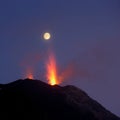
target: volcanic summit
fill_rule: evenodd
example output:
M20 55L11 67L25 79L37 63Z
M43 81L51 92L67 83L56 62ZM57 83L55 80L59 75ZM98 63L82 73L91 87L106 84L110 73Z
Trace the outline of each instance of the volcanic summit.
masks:
M9 119L16 120L30 120L28 119L37 120L120 120L120 118L115 115L106 109L96 101L89 97L85 92L80 89L75 87L76 86L68 85L63 87L56 85L52 86L43 82L39 80L31 80L27 79L23 80L22 79L8 84L0 84L0 119L3 120L11 120Z

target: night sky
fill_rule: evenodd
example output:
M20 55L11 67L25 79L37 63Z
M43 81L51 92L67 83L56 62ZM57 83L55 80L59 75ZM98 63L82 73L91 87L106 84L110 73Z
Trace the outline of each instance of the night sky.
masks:
M7 83L21 78L25 78L25 76L27 69L31 70L34 74L34 78L44 80L44 73L45 69L44 66L44 62L50 46L56 55L57 63L60 72L66 69L72 69L71 66L74 66L74 71L79 74L70 75L70 78L65 80L62 85L72 84L82 89L88 93L91 97L95 99L112 112L120 116L120 75L120 9L120 0L55 0L0 0L0 83ZM42 34L45 32L50 32L52 36L50 41L43 41Z

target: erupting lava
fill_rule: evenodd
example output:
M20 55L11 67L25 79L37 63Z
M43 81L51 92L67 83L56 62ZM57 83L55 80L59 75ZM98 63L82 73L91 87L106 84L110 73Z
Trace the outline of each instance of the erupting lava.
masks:
M33 75L31 74L30 74L26 77L32 80L33 79Z
M33 74L31 70L29 70L31 69L27 70L26 78L31 79L32 81L33 77Z
M54 56L53 53L50 53L48 57L48 62L46 64L47 73L46 76L48 81L50 85L54 85L58 84L57 78L57 74L56 61Z

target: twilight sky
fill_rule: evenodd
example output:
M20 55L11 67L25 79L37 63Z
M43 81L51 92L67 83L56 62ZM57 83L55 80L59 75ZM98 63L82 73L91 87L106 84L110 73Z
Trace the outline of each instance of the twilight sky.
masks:
M95 99L112 112L120 116L120 93L119 95L120 87L120 22L120 0L54 0L0 0L0 66L0 83L7 83L15 80L21 78L25 78L25 76L27 69L33 72L36 79L42 79L44 75L44 63L49 47L51 45L56 56L58 66L61 72L67 69L74 69L75 73L78 73L72 75L62 83L62 85L71 84L76 86L86 91L91 97ZM49 41L44 41L41 36L46 30L52 34L52 39Z

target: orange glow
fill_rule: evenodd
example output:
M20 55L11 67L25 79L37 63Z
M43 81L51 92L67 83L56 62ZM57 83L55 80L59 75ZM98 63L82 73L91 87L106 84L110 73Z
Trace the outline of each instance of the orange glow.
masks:
M48 63L46 65L47 72L46 76L48 81L50 85L54 85L58 84L57 78L57 74L56 61L54 56L53 53L49 54L48 61Z
M29 79L33 79L33 75L31 74L29 74L27 78Z
M31 79L31 80L34 79L32 70L28 69L27 71L26 78Z

